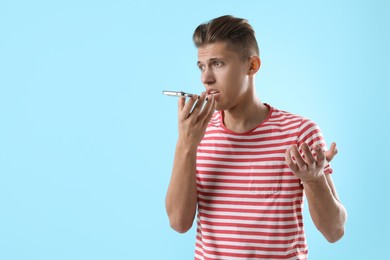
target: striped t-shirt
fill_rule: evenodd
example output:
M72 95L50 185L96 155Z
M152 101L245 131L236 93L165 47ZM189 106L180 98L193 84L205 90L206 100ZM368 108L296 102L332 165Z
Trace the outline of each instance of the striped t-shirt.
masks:
M195 259L307 259L308 251L303 226L302 212L303 206L303 186L301 182L288 167L285 161L285 151L291 145L306 142L313 149L318 143L326 149L326 144L318 126L313 122L303 117L273 108L269 106L270 110L268 117L254 129L246 133L235 133L224 127L222 112L216 112L208 125L205 135L198 148L196 169L198 200L197 229L195 252ZM325 173L332 173L329 163L325 169Z

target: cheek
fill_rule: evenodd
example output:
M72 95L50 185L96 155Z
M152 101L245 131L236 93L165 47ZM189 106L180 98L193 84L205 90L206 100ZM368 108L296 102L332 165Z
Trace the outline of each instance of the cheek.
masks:
M237 93L237 91L241 91L244 85L245 87L246 83L246 80L245 75L237 71L230 71L230 73L228 73L225 75L225 79L226 79L225 83L230 86L231 90L232 90Z
M220 78L224 83L226 85L236 85L240 80L240 74L233 70L227 70L220 73Z

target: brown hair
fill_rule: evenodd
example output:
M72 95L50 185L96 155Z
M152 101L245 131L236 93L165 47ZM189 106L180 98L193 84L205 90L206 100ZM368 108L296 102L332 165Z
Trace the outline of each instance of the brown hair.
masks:
M196 47L198 48L210 43L221 42L227 43L229 48L238 53L241 54L243 59L246 59L254 55L259 56L259 50L255 35L253 28L246 19L237 18L230 15L226 15L211 20L198 26L193 33L193 40Z

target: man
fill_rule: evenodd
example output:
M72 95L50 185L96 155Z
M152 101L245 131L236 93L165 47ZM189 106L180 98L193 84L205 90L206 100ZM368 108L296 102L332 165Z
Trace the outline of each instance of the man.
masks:
M182 234L191 228L197 211L197 232L195 254L195 259L307 259L308 251L303 226L302 214L303 204L303 190L306 195L311 216L315 225L329 242L335 242L343 236L346 217L346 212L339 199L330 174L332 170L326 159L330 161L336 152L335 143L325 155L326 144L318 126L308 119L275 108L258 100L255 90L255 76L261 65L258 47L253 29L246 20L229 16L222 16L199 26L194 32L193 39L198 51L198 66L201 72L201 78L206 90L199 97L195 95L187 101L182 97L178 103L179 133L174 160L172 174L166 197L166 207L171 227Z

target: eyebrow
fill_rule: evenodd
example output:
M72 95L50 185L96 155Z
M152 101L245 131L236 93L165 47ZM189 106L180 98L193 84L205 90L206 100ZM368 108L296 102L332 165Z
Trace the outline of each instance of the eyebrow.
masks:
M216 57L214 58L210 58L209 61L208 59L206 63L208 63L218 60L225 60L222 58ZM197 64L199 67L199 64L202 64L202 62L198 61Z

